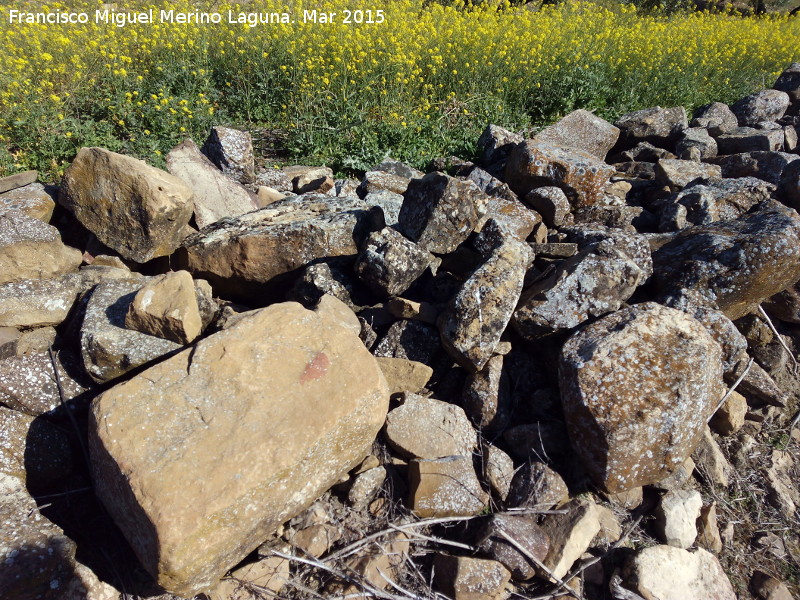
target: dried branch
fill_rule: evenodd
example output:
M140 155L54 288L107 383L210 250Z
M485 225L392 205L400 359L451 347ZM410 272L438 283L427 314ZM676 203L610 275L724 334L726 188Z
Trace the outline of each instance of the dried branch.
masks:
M734 392L738 386L746 376L750 370L754 362L754 358L750 358L749 362L744 370L727 392L718 403L715 409L711 414L707 421L709 422L713 416L721 407L730 396Z

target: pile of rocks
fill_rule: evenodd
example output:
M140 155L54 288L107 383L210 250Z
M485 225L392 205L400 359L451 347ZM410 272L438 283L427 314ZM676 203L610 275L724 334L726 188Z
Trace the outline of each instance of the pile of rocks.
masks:
M505 598L512 591L543 589L590 598L727 599L737 597L716 555L724 550L714 503L695 489L693 471L708 485L726 487L731 470L717 440L766 419L790 420L798 381L790 375L792 335L800 319L800 64L792 64L773 86L729 106L718 102L698 109L690 123L683 108L652 108L625 115L613 124L578 109L528 139L490 124L481 138L478 161L440 160L425 174L389 158L359 180L335 180L330 168L296 167L256 171L248 135L218 126L201 150L189 139L169 153L166 172L100 148L81 149L57 190L35 183L35 172L0 179L0 515L0 596L7 598L116 598L120 593L75 559L76 544L37 510L44 498L69 494L87 462L93 490L146 570L167 591L186 598L202 592L223 600L298 594L289 573L301 563L336 575L316 592L330 598L360 591L378 597L414 597L399 583L415 546L424 543L431 553L418 561L436 590L457 600ZM445 540L418 536L428 521L404 520L377 534L382 550L344 535L320 497L328 491L351 514L380 515L399 497L414 518L467 523ZM797 470L790 452L775 452L769 478L775 507L789 520L800 497L787 478ZM620 523L636 523L651 513L658 545L633 546ZM761 598L790 598L785 585L760 572L752 585ZM624 544L630 547L623 562L595 558Z

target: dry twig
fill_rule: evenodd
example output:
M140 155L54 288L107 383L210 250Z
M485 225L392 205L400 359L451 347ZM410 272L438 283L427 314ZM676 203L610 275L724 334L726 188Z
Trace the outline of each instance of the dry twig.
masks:
M741 382L746 376L750 370L754 362L754 358L750 358L746 367L742 373L728 391L722 398L717 405L715 409L711 414L707 421L709 422L713 416L721 407L730 396L736 389Z

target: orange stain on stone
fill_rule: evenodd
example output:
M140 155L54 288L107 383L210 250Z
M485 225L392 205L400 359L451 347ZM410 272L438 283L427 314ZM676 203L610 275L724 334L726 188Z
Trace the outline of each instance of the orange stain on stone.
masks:
M324 352L318 352L310 362L306 366L300 378L300 382L303 383L321 378L326 374L331 361Z

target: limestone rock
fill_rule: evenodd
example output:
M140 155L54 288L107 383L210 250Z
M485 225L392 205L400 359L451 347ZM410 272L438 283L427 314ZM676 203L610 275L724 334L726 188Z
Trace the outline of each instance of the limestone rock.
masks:
M520 135L493 124L489 124L479 138L477 143L478 149L482 152L481 157L481 162L487 165L501 161L506 159L514 146L522 142L524 138Z
M420 277L431 262L432 255L415 244L393 229L385 228L380 231L371 233L367 239L355 265L355 271L374 293L382 297L399 295L406 291L416 279Z
M362 197L375 192L388 191L400 195L404 194L411 179L384 171L377 171L367 171L358 188L358 195Z
M384 542L379 545L370 545L346 562L348 568L377 589L385 589L390 586L386 577L396 581L408 558L411 544L406 533L398 532L386 537ZM341 591L341 596L363 592L363 588L350 584Z
M184 345L192 342L201 334L202 323L193 281L191 275L185 271L176 271L152 278L144 286L140 288L128 306L125 318L125 327L143 333L172 341Z
M420 518L460 516L471 516L479 514L489 502L488 494L482 489L475 472L471 456L449 456L445 458L427 460L417 459L410 461L408 467L410 494L409 506Z
M433 369L427 365L416 361L409 360L402 358L380 357L375 357L388 384L391 394L406 392L417 393L427 384L433 373Z
M466 557L459 557L442 554L437 554L434 560L435 588L444 593L453 600L500 600L505 597L505 588L510 579L510 574L506 568L497 561Z
M468 278L440 317L439 326L443 346L458 363L471 371L480 371L490 359L513 313L520 295L527 266L532 259L532 253L527 245L511 238L497 246L487 258Z
M183 245L183 266L196 276L208 280L215 289L223 289L236 296L246 296L279 276L319 259L340 256L352 256L358 253L360 243L370 232L383 226L382 217L358 199L346 197L334 198L317 195L305 195L279 202L262 209L233 218L224 219L187 238Z
M398 228L400 210L401 210L404 199L402 195L387 191L381 191L368 194L363 199L365 204L370 207L379 207L382 211L384 216L386 227Z
M620 153L618 157L613 157L626 161L630 161L635 164L650 163L655 163L663 159L673 159L677 158L675 154L663 148L655 146L647 141L640 141L633 147ZM649 179L653 177L645 177Z
M436 328L416 320L403 320L393 323L385 335L375 347L372 353L377 357L385 357L402 358L427 364L431 364L434 358L441 348L439 334Z
M491 357L483 368L479 371L469 374L464 386L461 403L466 413L479 430L492 433L501 431L508 425L511 414L513 400L510 387L510 381L507 370L504 370L504 356L496 355Z
M794 516L797 506L800 501L800 496L794 488L791 473L794 467L794 463L791 453L775 450L772 454L770 467L766 470L766 484L769 500L781 513L786 519L790 519Z
M232 179L241 183L252 183L255 179L252 139L250 133L220 126L214 126L203 146L202 151L223 173Z
M327 167L292 166L283 168L292 181L293 192L297 194L304 194L312 192L316 193L325 194L332 193L335 183L333 176L333 171Z
M653 303L646 303L631 307L605 317L574 334L563 347L560 363L560 376L562 401L571 441L587 470L597 484L613 494L663 479L686 459L700 440L705 424L723 393L720 347L699 322L684 313Z
M82 148L64 175L58 201L103 243L128 259L142 263L156 257L169 255L179 246L192 213L192 190L177 177L131 157L117 154L101 148Z
M302 510L364 458L387 414L388 390L380 370L357 336L340 325L294 303L282 303L252 313L231 326L105 392L94 404L90 417L90 447L96 492L130 543L142 564L167 590L186 597L209 587L281 524Z
M225 175L203 155L191 139L187 139L168 153L166 157L166 165L169 172L186 183L193 193L194 214L197 225L201 229L225 217L234 217L258 209L258 205L250 192Z
M751 94L731 105L731 110L736 116L740 126L753 126L766 121L776 121L783 116L790 103L789 95L785 92L773 89L767 89Z
M468 237L477 225L480 218L486 211L486 197L472 182L459 180L438 172L433 172L420 179L412 180L407 189L399 216L398 228L403 234L425 250L435 253L450 253Z
M18 342L21 336L20 331L12 327L4 327L0 327L0 361L17 355Z
M477 445L477 435L461 407L435 399L405 393L403 404L389 412L386 421L385 434L390 444L404 455L415 458L434 459L455 455L470 456Z
M38 416L53 410L60 405L60 396L55 381L52 362L47 351L12 357L0 362L0 403L18 411L34 416ZM54 352L59 371L59 378L66 401L76 399L87 390L87 382L75 379L70 375L83 370L79 358L66 351Z
M712 502L711 504L702 508L700 512L700 516L697 521L697 526L699 533L697 540L699 546L715 554L719 554L723 548L723 544L718 525L717 518L716 503Z
M533 578L536 574L535 564L518 548L517 544L541 561L546 558L550 544L550 540L547 534L537 525L534 516L520 516L498 513L491 516L478 535L477 547L484 554L504 565L511 573L513 578L519 580L525 580Z
M540 462L528 462L520 467L514 474L507 499L507 504L512 507L542 510L549 510L569 500L569 491L562 477L546 465Z
M590 500L581 500L575 499L563 507L567 512L563 514L548 515L541 527L549 537L550 543L547 555L542 561L555 577L562 578L567 574L572 566L586 551L601 528L597 506Z
M571 210L571 207L567 196L561 188L554 186L545 186L532 189L529 193L524 196L524 202L539 213L541 214L546 224L551 227L558 227L565 223L565 221Z
M77 299L79 293L86 288L83 277L79 274L74 273L51 279L29 279L0 284L0 326L29 328L59 325L65 320Z
M728 133L738 126L738 120L736 116L725 103L715 102L700 107L695 111L690 127L699 127L706 128L712 136L717 137L722 134Z
M742 395L735 391L733 391L728 398L716 412L710 421L710 425L714 431L720 435L727 436L735 434L744 424L746 415L748 408L746 400Z
M501 449L491 444L487 444L483 447L484 457L484 476L489 483L492 490L500 500L506 500L509 493L512 480L514 476L514 464L512 458Z
M774 202L763 202L758 209L738 219L687 228L653 254L655 286L664 296L692 301L698 305L719 308L728 318L735 319L749 312L754 305L787 288L800 279L800 216L793 210Z
M379 171L391 174L400 177L408 179L420 178L424 176L424 173L400 161L387 157L379 164L372 169L372 171Z
M791 163L800 159L796 154L781 152L754 151L716 158L708 160L722 167L722 177L729 178L755 177L776 185L780 184L784 172Z
M691 552L670 546L659 545L640 550L630 561L625 570L626 579L631 588L647 600L684 600L688 598L695 600L736 600L737 596L719 562L713 555L702 549Z
M718 153L718 144L705 128L696 128L692 127L687 129L682 132L681 137L676 146L676 151L678 158L686 160L702 159L716 156Z
M80 335L82 356L86 370L93 379L99 383L111 380L135 368L180 348L179 344L157 337L125 328L125 319L130 305L144 282L138 279L122 279L102 282L95 287L88 301Z
M673 189L682 188L694 182L719 180L723 172L719 166L696 162L691 160L663 159L658 161L655 167L656 180L663 185L668 186Z
M775 189L773 185L762 180L751 177L724 179L713 182L702 182L689 185L675 195L670 199L686 207L686 219L690 224L703 225L722 220L732 220L738 218L758 204L770 199ZM683 227L672 227L673 231Z
M10 211L20 212L47 223L51 220L53 212L55 207L55 203L42 184L36 183L32 183L25 186L0 194L0 213L4 213Z
M63 244L58 230L40 220L19 212L11 211L0 214L0 284L30 279L43 279L55 277L77 270L82 261L80 251Z
M575 327L593 316L600 316L618 309L648 277L652 268L647 243L642 236L618 231L597 231L593 233L589 231L581 235L581 242L588 242L586 248L574 256L559 263L552 274L537 281L523 292L514 315L514 326L524 337L531 338L553 329L569 329Z
M696 465L697 472L711 485L727 488L729 481L729 475L731 468L710 430L707 426L703 428L703 434L697 446L693 452L692 457Z
M485 234L485 223L491 218L505 235L524 242L530 235L535 227L543 220L540 215L515 198L509 199L491 194L486 200L486 212L476 229L482 229L476 238L482 238ZM478 247L482 242L476 241L474 246ZM509 195L513 195L513 192L509 191Z
M37 181L38 177L38 171L34 170L29 170L0 178L0 193L4 193L10 191L29 185Z
M602 160L618 140L620 133L619 129L601 118L586 110L580 109L570 113L554 124L545 128L535 135L534 139L548 143L554 146L571 148L591 154Z
M558 147L533 139L516 146L512 152L507 163L505 176L509 186L521 197L525 197L533 188L545 186L558 186L564 191L573 207L590 206L598 202L602 197L604 188L609 179L614 173L614 169L593 155L582 151Z
M323 296L332 296L343 302L352 309L357 309L353 297L357 292L351 264L347 259L342 260L335 258L317 262L313 262L302 269L302 273L287 296L288 300L297 301L306 306L314 306Z
M387 475L386 467L381 466L376 467L365 471L356 476L348 492L348 501L357 509L364 508L379 490L386 479Z
M729 132L718 136L716 140L719 155L727 155L760 151L782 151L784 143L784 133L779 130L764 130L747 127L737 127Z
M675 143L683 130L687 128L687 119L685 109L681 107L667 108L653 107L626 114L613 123L620 129L620 136L618 146L624 149L633 147L638 142L645 141L660 147L671 148Z
M256 195L256 200L257 208L262 208L286 198L286 194L268 186L259 186Z
M662 539L667 545L685 549L693 545L697 534L696 522L700 515L702 504L702 498L699 492L692 490L668 491L660 500L655 512L657 530Z

